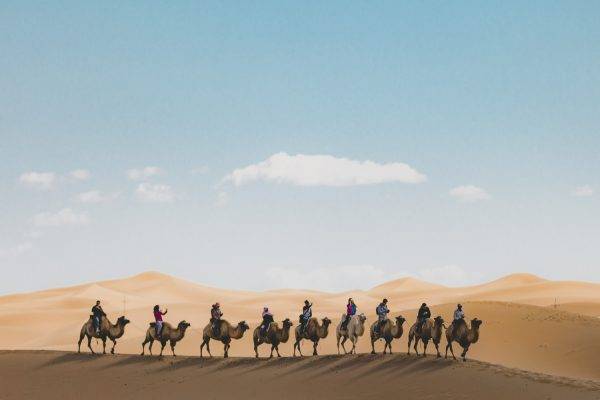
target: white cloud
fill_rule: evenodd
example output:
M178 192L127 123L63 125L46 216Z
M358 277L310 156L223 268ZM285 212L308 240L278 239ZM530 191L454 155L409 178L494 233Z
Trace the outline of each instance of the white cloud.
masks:
M13 247L6 249L0 249L0 258L11 257L19 256L28 252L33 248L33 246L31 242L23 242Z
M485 190L479 187L472 185L465 185L456 187L450 190L449 194L453 197L462 202L475 202L492 198Z
M69 175L72 179L80 181L84 181L89 179L91 177L91 173L87 170L83 169L78 169L70 172Z
M350 186L376 184L389 182L418 183L426 180L426 176L406 164L397 162L381 164L370 161L360 161L343 158L339 158L329 155L292 155L282 152L270 156L267 160L241 168L235 170L225 177L223 181L229 181L237 186L260 180L270 182L303 186Z
M55 213L45 212L36 214L33 218L33 224L37 227L55 227L71 225L87 225L90 221L89 217L84 213L77 213L69 208L65 208Z
M127 177L131 180L144 180L157 175L161 175L165 172L161 168L153 166L148 166L138 169L131 169L127 171Z
M226 206L229 202L230 199L228 193L222 191L217 193L217 197L215 201L215 205L218 207L222 207Z
M285 268L277 267L271 268L266 271L266 280L269 287L301 289L311 289L332 292L336 292L357 289L368 289L392 279L397 278L398 274L390 274L383 270L371 265L356 265L352 266L341 266L304 270L292 268Z
M576 187L572 193L573 196L579 197L583 197L592 196L594 193L594 189L589 185L584 185L582 186Z
M83 203L104 203L112 201L116 199L119 195L119 193L103 193L97 190L92 190L90 191L84 192L77 195L76 198L77 201Z
M428 282L440 284L447 286L463 286L475 283L481 276L476 273L472 273L468 272L461 267L456 265L447 265L443 266L422 269L417 272L417 277Z
M137 198L141 201L148 202L170 202L175 201L176 197L170 186L161 184L140 183L136 190L136 194Z
M27 172L20 175L19 180L24 185L34 188L42 190L48 190L53 188L56 182L57 178L56 174L52 172L40 172L30 171L32 172Z

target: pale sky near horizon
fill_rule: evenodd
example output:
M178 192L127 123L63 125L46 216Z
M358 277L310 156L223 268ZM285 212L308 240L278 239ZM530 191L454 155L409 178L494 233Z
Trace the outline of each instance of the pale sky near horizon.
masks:
M241 289L296 287L338 290L369 287L404 274L447 285L472 284L514 272L527 272L553 279L600 280L600 3L591 1L547 2L327 2L236 4L232 2L104 3L3 1L0 12L0 294L63 286L156 270L213 286Z

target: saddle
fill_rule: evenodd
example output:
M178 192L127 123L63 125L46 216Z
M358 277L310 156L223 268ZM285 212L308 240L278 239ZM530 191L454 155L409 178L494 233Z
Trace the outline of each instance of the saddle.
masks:
M150 322L149 325L151 327L155 327L156 326L156 322Z

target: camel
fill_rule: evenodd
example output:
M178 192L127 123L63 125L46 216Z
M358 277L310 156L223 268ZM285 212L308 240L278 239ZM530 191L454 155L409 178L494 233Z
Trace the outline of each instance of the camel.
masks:
M94 355L95 353L91 347L91 339L96 338L101 339L103 343L103 354L106 354L106 339L108 338L113 342L113 346L110 352L114 354L116 343L116 339L122 337L125 331L125 327L130 321L123 316L119 317L115 325L113 325L106 316L101 319L99 333L96 332L93 325L92 315L90 318L85 322L80 331L80 337L78 343L78 353L80 353L80 349L81 343L84 337L87 336L88 342L87 346Z
M370 328L370 334L371 340L372 350L371 354L376 354L374 347L375 342L380 339L384 339L385 343L384 345L383 354L387 354L386 353L387 348L389 348L389 353L392 354L392 346L391 346L393 339L398 339L402 336L403 332L403 324L406 320L401 315L395 318L396 322L394 325L391 320L386 320L381 328L379 333L375 332L375 329L378 323L378 320L372 324Z
M265 336L260 335L260 326L256 328L253 333L254 350L257 359L259 357L257 349L263 343L271 344L271 349L270 358L273 358L273 350L275 350L279 358L281 356L278 350L278 345L281 343L286 343L289 339L290 328L293 326L292 322L287 318L282 321L282 328L279 328L278 323L274 322L270 323Z
M245 321L241 321L234 328L227 320L221 320L219 334L216 336L211 323L205 326L203 330L203 341L200 347L200 356L203 357L203 348L206 347L210 357L212 356L209 343L210 339L221 341L224 345L224 358L228 358L228 352L230 345L232 339L240 339L249 328Z
M425 357L429 340L432 340L436 348L438 358L442 356L439 351L439 345L442 334L442 328L445 326L442 317L438 316L433 319L427 319L424 324L420 333L417 330L418 321L409 329L408 350L407 354L410 354L410 349L411 343L414 338L414 349L416 354L419 355L417 348L418 342L421 340L424 346L423 357Z
M471 328L469 329L464 321L461 324L457 329L456 335L452 336L453 332L452 325L446 329L446 336L447 342L445 358L447 358L448 353L448 349L450 349L453 357L456 361L452 346L452 342L455 341L460 344L463 349L461 356L464 362L466 359L466 354L471 344L476 343L479 339L479 328L483 321L475 318L471 322Z
M187 328L192 325L184 320L178 323L177 329L167 322L164 322L162 327L161 338L157 338L156 333L156 322L151 322L146 334L145 339L142 344L142 351L141 355L145 355L145 347L146 343L149 343L149 351L152 356L152 346L155 339L161 343L161 350L159 356L162 356L164 348L167 342L170 342L170 346L174 357L176 356L174 349L177 342L183 339Z
M295 336L294 351L293 355L296 356L296 348L301 356L303 356L300 348L300 344L303 339L311 340L313 343L313 355L317 355L317 347L320 339L326 338L328 334L328 328L332 321L326 317L322 319L322 323L323 324L319 325L317 318L313 317L308 321L304 332L300 333L301 326L297 326L295 330Z
M346 329L342 329L342 324L346 317L346 314L343 314L339 324L336 329L337 342L337 346L338 354L340 354L340 339L343 337L341 344L343 350L346 355L347 353L344 344L349 338L352 344L352 348L349 354L356 354L356 345L358 338L364 334L364 324L367 319L365 315L361 313L360 315L353 315L347 325Z

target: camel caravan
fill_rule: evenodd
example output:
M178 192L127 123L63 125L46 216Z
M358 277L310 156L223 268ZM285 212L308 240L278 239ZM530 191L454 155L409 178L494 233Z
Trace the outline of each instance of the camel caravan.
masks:
M452 322L448 327L441 316L433 317L427 304L423 303L417 313L417 318L408 331L408 350L406 354L411 355L411 346L417 356L426 356L429 341L435 346L437 358L441 357L439 346L443 336L446 340L445 359L449 349L452 357L456 360L452 343L457 343L463 350L460 356L466 362L466 355L471 345L479 341L479 329L483 322L477 318L472 319L468 327L462 305L458 304L453 316ZM219 302L211 306L209 322L202 331L202 341L200 347L200 356L204 357L204 347L211 358L210 340L223 343L223 357L228 358L232 340L240 340L251 327L243 320L234 325L224 319ZM113 344L110 353L115 354L116 341L124 335L126 325L131 322L123 315L112 324L97 301L89 318L81 328L78 344L79 353L83 339L87 336L87 345L92 353L96 354L90 345L93 338L101 340L103 345L103 354L106 354L106 340L111 340ZM162 311L159 305L155 305L153 311L154 321L149 323L142 346L141 356L145 356L146 344L151 356L154 341L160 342L161 348L158 356L162 356L165 346L169 344L174 358L176 344L184 338L187 330L192 325L183 319L175 326L162 320L169 310ZM252 335L255 357L259 358L259 346L263 344L271 345L269 359L276 353L277 357L281 357L279 346L288 342L294 325L288 317L277 323L268 307L264 307L262 313L262 323L254 329ZM358 341L364 335L367 318L364 313L359 313L353 299L350 298L335 330L338 354L355 354ZM299 324L294 328L293 356L303 356L301 346L303 339L312 342L313 355L317 355L319 342L327 338L332 321L326 317L319 319L312 315L312 304L306 299L299 318ZM376 308L377 319L369 327L369 334L371 342L371 354L376 354L375 347L376 342L383 341L383 354L392 354L392 341L402 337L406 320L403 316L389 317L388 299L384 299ZM419 342L423 345L422 354L418 350ZM352 345L349 350L345 347L347 340Z

